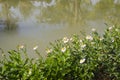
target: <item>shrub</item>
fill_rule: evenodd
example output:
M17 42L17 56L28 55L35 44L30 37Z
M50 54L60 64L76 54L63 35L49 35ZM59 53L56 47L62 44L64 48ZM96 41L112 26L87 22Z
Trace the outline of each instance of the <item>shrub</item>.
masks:
M114 27L110 27L106 30L104 35L103 36L99 36L99 35L94 28L91 36L89 35L84 38L85 39L80 39L79 36L75 35L71 38L69 39L66 37L65 36L62 40L58 40L54 43L56 44L50 44L52 45L50 49L51 50L48 50L49 53L47 58L45 62L44 71L44 76L46 76L48 80L57 80L55 79L64 80L62 79L67 80L119 80L120 78L120 72L119 68L120 64L120 29L117 25L116 27L112 26Z
M81 39L80 39L78 35L74 35L70 38L64 37L63 39L57 40L53 43L49 44L52 45L45 51L48 53L46 58L47 59L43 60L38 51L34 47L35 52L41 57L37 60L28 58L26 53L26 49L22 47L21 46L22 49L17 50L13 50L9 51L9 55L8 58L4 57L2 61L1 59L0 72L0 78L2 79L9 80L13 79L18 80L16 79L25 80L71 80L119 80L120 78L120 27L118 26L112 26L105 30L105 34L104 32L103 36L99 36L99 35L95 29L92 30L92 34L91 35L87 35L85 38ZM25 57L23 58L22 59L21 53L24 53Z
M41 58L37 60L35 60L28 58L25 47L23 45L18 47L20 48L17 50L11 50L7 53L9 53L8 56L9 54L8 58L3 52L2 54L4 58L2 58L4 59L0 61L0 79L3 80L37 80L35 79L39 80L43 78L42 73L40 69L42 68L42 63ZM24 55L24 59L23 57Z

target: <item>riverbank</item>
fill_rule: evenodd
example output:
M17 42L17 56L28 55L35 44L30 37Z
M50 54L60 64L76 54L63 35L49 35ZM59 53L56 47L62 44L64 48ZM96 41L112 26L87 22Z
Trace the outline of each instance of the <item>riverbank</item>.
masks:
M85 35L83 39L82 39L77 35L73 35L73 36L69 38L67 37L62 38L64 39L57 40L53 43L50 43L50 47L46 49L46 53L47 53L46 59L43 59L38 49L38 45L33 48L34 52L35 55L35 53L40 57L36 59L32 59L28 57L26 47L22 45L18 46L17 50L12 50L8 51L8 56L2 51L1 50L2 55L4 58L0 60L0 79L11 80L11 79L18 80L16 79L25 80L72 80L119 80L120 78L119 68L120 64L120 26L114 25L116 26L112 26L106 29L103 35L101 36L97 33L96 29L92 29L92 34L90 35ZM24 57L21 56L25 55L24 56Z

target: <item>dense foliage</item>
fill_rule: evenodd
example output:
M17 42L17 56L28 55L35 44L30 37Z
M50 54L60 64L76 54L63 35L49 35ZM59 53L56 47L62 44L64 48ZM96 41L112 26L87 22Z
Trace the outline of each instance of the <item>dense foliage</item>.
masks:
M105 30L105 34L104 32L103 36L99 36L99 35L95 29L92 29L92 33L91 35L87 35L85 38L81 39L80 39L78 35L74 35L70 38L64 37L63 39L59 40L58 39L55 43L51 43L51 47L45 51L48 53L48 54L45 60L44 61L37 50L37 46L34 48L35 52L41 57L38 59L32 59L27 57L27 53L25 48L24 46L20 46L19 45L18 50L12 50L8 52L9 54L10 55L6 56L3 51L2 52L4 58L0 60L0 79L5 80L119 80L120 78L120 27L118 26L112 26ZM23 55L24 57L24 58L22 57Z

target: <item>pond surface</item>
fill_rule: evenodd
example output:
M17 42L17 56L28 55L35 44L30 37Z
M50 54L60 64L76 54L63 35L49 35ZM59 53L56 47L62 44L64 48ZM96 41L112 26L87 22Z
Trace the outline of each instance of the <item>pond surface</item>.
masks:
M118 16L119 17L120 17L118 13L117 15L117 11L119 14L119 8L120 4L116 2L118 1L117 0L111 1L113 0L108 0L109 4L108 5L110 6L107 6L103 3L107 3L107 1L101 0L91 0L91 5L88 5L90 2L85 2L83 1L81 8L82 14L79 16L83 17L75 24L71 23L74 21L73 18L69 19L71 17L68 13L64 15L69 15L66 20L65 16L61 15L63 16L57 15L60 17L56 18L54 15L50 14L49 15L50 9L47 10L46 7L47 8L57 5L57 3L55 4L54 0L47 6L48 4L44 2L44 5L42 5L42 10L40 3L42 3L43 2L33 1L25 1L21 2L19 1L15 3L14 0L11 2L15 4L8 5L7 2L1 2L0 7L0 17L1 21L0 26L0 48L2 48L5 52L11 49L16 49L17 45L26 45L27 47L28 53L30 57L37 57L32 50L34 46L38 45L39 46L38 49L41 53L42 56L46 56L45 50L49 44L50 42L54 42L55 40L63 38L64 36L68 36L69 37L73 34L79 34L82 38L83 34L82 36L81 32L88 34L90 34L92 28L96 28L97 31L101 34L103 34L104 30L109 26L106 25L113 25L115 22L117 25L117 21L119 22ZM10 25L8 29L8 25L4 24L2 22L6 21L6 19L9 19L10 23ZM42 15L42 18L41 16L41 12L45 12L44 8L46 9L46 15ZM57 8L61 10L61 8L59 7ZM7 9L6 7L5 5L7 5ZM34 5L31 7L29 6ZM82 7L86 6L85 7L85 8ZM113 23L113 24L111 23L112 21ZM16 5L15 7L13 6ZM21 9L22 6L22 11ZM60 11L63 12L65 11ZM16 26L17 24L17 28Z

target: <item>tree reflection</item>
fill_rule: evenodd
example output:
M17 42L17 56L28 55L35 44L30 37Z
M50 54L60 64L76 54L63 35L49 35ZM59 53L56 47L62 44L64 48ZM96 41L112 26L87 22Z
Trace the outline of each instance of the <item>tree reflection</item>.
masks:
M38 19L41 19L47 22L47 21L50 22L50 21L53 22L67 22L71 23L75 22L76 24L76 22L81 23L85 23L86 20L105 19L107 21L111 21L113 20L110 20L114 18L110 18L110 16L116 18L112 21L115 21L117 17L116 17L117 15L119 18L119 14L120 10L118 9L120 4L118 2L116 5L115 0L98 0L96 3L95 0L55 0L55 5L52 6L42 7L40 15L41 15L43 16L39 16ZM44 0L44 2L46 1L46 5L48 3L51 3L49 2L53 0L51 0ZM39 0L42 2L43 0ZM113 22L111 23L115 23L117 22ZM119 19L118 17L117 21Z
M5 23L3 24L5 24L5 29L9 29L8 30L12 29L16 29L17 25L16 23L18 18L17 17L13 17L14 13L13 15L13 11L12 13L10 9L13 7L16 7L17 5L16 0L10 0L12 1L8 0L0 0L1 6L2 4L1 17L1 22L2 20L1 24Z
M1 21L0 23L3 24L4 21L5 25L5 29L9 29L8 30L12 29L16 29L17 27L17 22L20 20L18 19L22 16L25 20L29 15L30 17L30 13L31 15L33 5L32 5L31 1L27 0L0 0L1 6L2 4L2 9L0 13L2 15L0 16L1 18L0 22ZM12 11L14 9L15 10L15 8L19 10L21 14L21 16L16 16L14 12L16 11Z
M82 23L84 24L86 19L84 19L88 16L90 8L92 7L91 2L90 0L55 0L55 5L52 6L42 7L40 15L42 15L42 17L40 16L39 15L38 19L42 19L43 20L44 18L44 21L53 22L58 22L71 23L76 23L74 24L79 23L81 24ZM49 4L50 2L50 0L49 0ZM46 1L48 0L43 0ZM46 3L47 5L47 2Z
M116 18L120 16L120 15L116 13L119 13L120 11L119 9L120 5L120 4L115 2L114 0L97 0L99 1L95 4L93 4L93 1L95 0L0 0L0 2L2 6L2 10L0 14L1 16L1 20L3 17L6 21L6 24L8 29L11 28L15 28L12 26L17 26L17 22L19 21L19 18L23 17L23 19L27 19L31 16L36 16L36 20L37 18L38 22L42 22L59 23L78 23L83 23L83 24L88 20L93 20L101 18L105 19L107 21L112 21L119 20L119 18L117 19L110 18L112 17ZM9 9L13 8L19 10L21 15L20 16L14 17L15 16L14 12ZM36 9L40 11L40 14L34 15L33 13ZM40 6L35 7L34 2L39 3L40 3ZM51 3L54 3L52 6ZM117 23L116 21L115 23Z
M118 14L120 11L118 8L118 5L120 8L120 4L117 4L113 1L115 0L107 0L109 1L105 0L101 0L95 5L94 9L95 11L93 12L97 12L96 16L98 17L96 18L101 18L105 19L106 23L110 25L111 25L115 24L113 25L119 24L120 18L119 20L120 15ZM107 5L106 6L106 4L107 4Z
M41 12L42 16L42 20L44 17L45 21L50 21L51 19L51 22L78 22L76 21L80 20L81 11L80 6L81 0L55 0L56 5L44 7L42 7L42 14ZM50 4L50 1L49 2ZM47 2L46 3L47 5Z
M24 19L28 18L33 11L32 11L34 6L33 5L31 1L29 0L19 0L19 5L18 6L21 13L24 18Z

